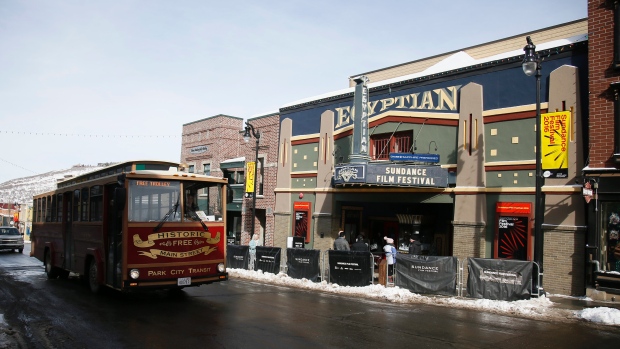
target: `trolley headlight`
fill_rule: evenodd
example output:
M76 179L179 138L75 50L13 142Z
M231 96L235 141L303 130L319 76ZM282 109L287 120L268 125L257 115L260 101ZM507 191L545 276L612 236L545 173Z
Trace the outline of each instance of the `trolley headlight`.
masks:
M222 273L225 271L225 267L223 263L219 263L217 267L219 272Z
M131 269L130 272L130 277L133 279L138 279L140 275L140 273L138 269Z

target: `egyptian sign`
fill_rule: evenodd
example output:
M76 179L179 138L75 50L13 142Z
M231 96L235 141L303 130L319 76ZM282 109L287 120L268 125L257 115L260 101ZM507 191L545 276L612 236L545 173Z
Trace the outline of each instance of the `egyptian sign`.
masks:
M398 164L353 164L349 165L335 166L334 185L353 184L363 184L414 187L435 187L444 188L448 186L448 170L437 166L402 165Z
M568 175L568 155L571 115L570 111L557 112L541 114L541 162L544 177L549 178L566 178Z
M356 83L354 98L354 112L353 147L353 151L350 157L351 162L365 163L369 158L369 142L368 119L369 115L368 110L368 89L366 85L368 78L363 76L353 79Z
M367 117L389 111L424 111L447 112L455 112L458 108L458 91L462 85L435 88L430 90L418 91L398 96L392 96L372 101L368 101L366 109L364 108L367 113ZM350 125L355 114L355 109L348 106L338 107L334 109L336 121L335 129Z
M169 232L154 233L147 236L146 240L142 240L139 234L134 234L133 239L134 246L140 248L147 248L147 251L138 251L139 255L155 259L159 257L165 257L178 259L182 259L202 255L208 255L217 249L215 245L219 243L220 239L220 235L219 231L214 238L211 233L202 231L173 231ZM178 250L183 248L183 252Z

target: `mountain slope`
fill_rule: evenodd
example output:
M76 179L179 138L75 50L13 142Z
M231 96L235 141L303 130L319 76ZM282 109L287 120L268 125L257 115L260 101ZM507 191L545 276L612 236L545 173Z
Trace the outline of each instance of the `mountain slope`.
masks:
M42 193L56 189L56 185L58 181L66 178L73 177L112 165L112 163L101 163L97 165L85 165L79 164L67 169L47 172L42 174L14 179L0 184L0 203L12 203L17 202L23 205L32 205L33 196Z

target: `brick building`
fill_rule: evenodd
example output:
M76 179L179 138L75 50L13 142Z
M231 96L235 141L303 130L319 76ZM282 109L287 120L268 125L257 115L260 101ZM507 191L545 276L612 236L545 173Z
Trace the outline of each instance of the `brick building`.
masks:
M278 130L279 116L277 112L248 118L247 122L254 127L256 133L260 135L258 142L258 155L256 183L256 199L251 196L243 198L243 212L242 212L244 232L250 232L252 228L252 208L255 200L256 207L254 226L254 232L260 235L260 240L264 246L274 246L274 234L275 230L273 208L275 204L275 196L278 155ZM247 162L255 161L257 139L252 136L244 146L244 156ZM250 234L243 234L241 238L241 244L249 244Z
M588 0L588 57L589 63L588 84L589 118L587 160L583 170L585 193L588 201L587 208L589 233L587 244L586 258L589 263L587 270L588 285L596 288L589 288L589 296L606 299L608 292L620 294L620 246L618 242L620 229L620 144L620 10L618 1L602 0Z
M251 137L246 144L243 137L244 119L221 114L182 125L183 126L181 159L188 167L188 172L228 178L232 202L227 203L227 243L240 244L248 244L252 225L252 209L254 200L251 194L246 195L246 162L253 162L256 156L256 138ZM279 114L273 113L250 118L248 121L260 135L259 139L258 158L256 209L254 231L260 235L262 244L273 247L273 214L276 167L278 154L277 139Z
M243 180L243 156L245 149L245 145L240 133L243 127L243 119L222 114L184 124L182 130L181 161L187 165L187 171L191 173L197 173L219 177L227 177L231 186L237 189L234 202L228 204L226 210L227 230L227 239L238 242L241 235L241 226L242 197L241 191ZM242 168L239 174L238 168Z

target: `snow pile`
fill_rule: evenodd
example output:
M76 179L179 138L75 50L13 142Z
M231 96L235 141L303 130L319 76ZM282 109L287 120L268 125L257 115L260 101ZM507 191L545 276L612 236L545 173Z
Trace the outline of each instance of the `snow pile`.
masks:
M294 279L283 273L276 274L229 268L228 273L231 278L238 278L272 284L322 292L368 298L378 300L385 300L395 303L408 304L421 303L425 304L481 310L495 313L542 319L547 318L552 318L556 320L571 320L582 319L593 322L609 325L620 325L620 310L606 307L592 308L576 311L554 307L554 303L546 297L535 298L510 302L493 300L450 297L435 295L420 295L399 287L385 287L381 285L370 285L363 287L353 287L327 283L326 281L315 282L305 279Z
M576 312L576 315L580 318L593 322L605 324L610 325L620 325L620 310L612 308L602 307L595 308L589 308Z

